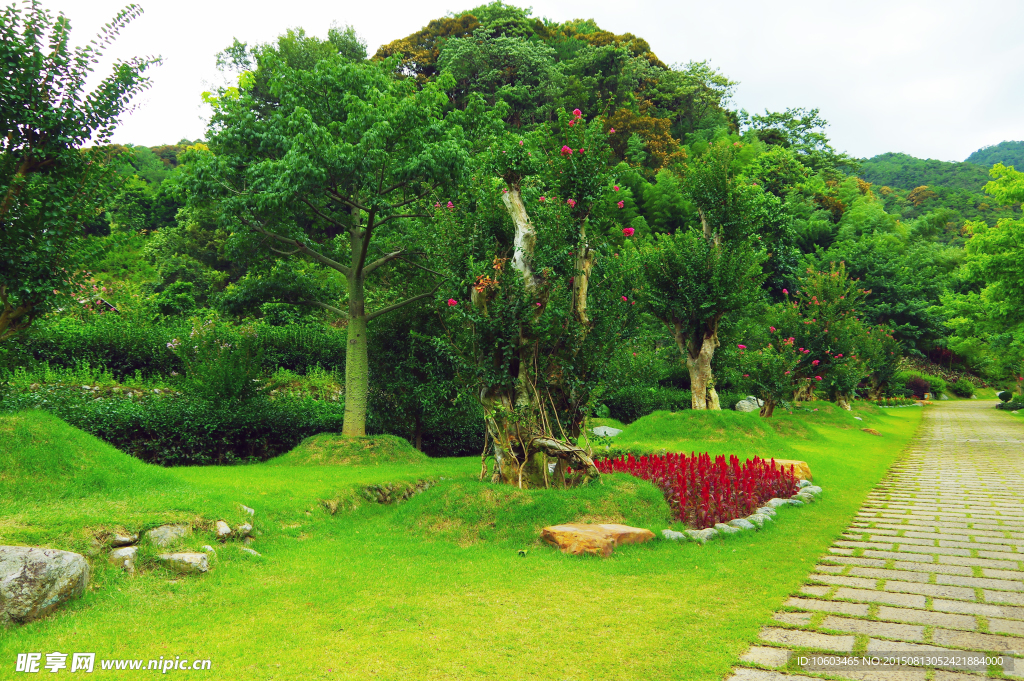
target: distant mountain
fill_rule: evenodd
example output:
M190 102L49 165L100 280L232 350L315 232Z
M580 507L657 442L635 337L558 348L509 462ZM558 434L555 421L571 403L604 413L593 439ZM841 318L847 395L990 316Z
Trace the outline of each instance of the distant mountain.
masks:
M940 187L956 190L981 193L983 187L989 180L988 167L971 162L948 162L931 159L920 159L906 154L896 153L885 153L869 159L861 159L860 177L876 186L888 186L895 189L911 190L919 186ZM986 150L981 150L972 154L972 158L979 153Z
M965 161L988 168L997 163L1012 166L1019 170L1024 170L1024 141L1004 141L998 144L985 147L974 152Z

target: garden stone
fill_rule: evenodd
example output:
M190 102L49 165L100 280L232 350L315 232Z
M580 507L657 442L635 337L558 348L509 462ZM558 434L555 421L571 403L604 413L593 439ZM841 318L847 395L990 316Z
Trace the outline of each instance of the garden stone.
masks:
M90 571L85 557L76 553L51 549L20 546L0 546L0 627L12 623L25 623L47 615L62 603L83 593L88 583Z
M737 528L726 524L721 523L717 523L714 527L715 530L721 534L726 535L736 534L741 531Z
M204 551L215 556L217 556L215 548L210 545L204 545L200 548Z
M734 406L734 410L742 412L746 412L759 411L763 405L763 401L753 396L748 396L748 397L737 402Z
M223 541L230 537L232 533L230 526L223 520L218 520L216 523L216 535L219 540Z
M130 533L119 533L115 532L111 539L111 547L117 547L128 546L136 544L139 539L139 535Z
M673 540L677 541L686 539L686 535L684 533L676 531L669 529L663 529L662 532L663 537L668 540Z
M612 437L616 436L622 432L622 430L607 426L598 426L592 429L592 431L596 436L603 437Z
M116 548L110 553L108 560L111 564L120 567L130 573L134 573L135 569L135 561L138 549L138 546L126 546L128 547Z
M246 523L237 526L236 530L241 537L247 537L251 534L253 529L251 524Z
M258 557L262 557L260 553L252 549L243 547L240 550L245 553Z
M254 516L255 511L254 510L254 509L249 507L242 504L239 504L240 509L244 512L248 513L250 516Z
M806 504L813 503L815 498L813 494L805 493L798 493L791 498L793 499L797 499L801 501Z
M709 540L717 537L718 533L714 528L707 528L700 530L686 530L685 533L691 540L701 544L705 543Z
M645 542L656 537L650 530L617 524L567 524L544 527L540 536L546 543L556 546L564 553L576 555L586 553L607 557L611 555L614 548L620 545Z
M157 559L161 561L166 567L174 571L184 574L194 574L207 572L209 568L207 553L166 553L157 555Z
M800 499L792 498L785 501L792 506L802 506L806 503Z
M185 525L175 524L173 525L163 525L148 531L146 535L153 544L159 547L167 546L177 539L187 535L189 528Z
M857 416L853 417L857 420L863 420L862 417Z
M752 530L756 529L755 525L749 521L745 519L741 518L735 518L737 519L730 520L728 524L736 528L744 530Z
M765 506L756 509L755 513L762 515L768 516L770 518L777 515L777 511L772 507Z
M817 496L817 495L821 494L823 490L820 486L809 486L802 489L801 493L809 494Z
M807 487L812 485L811 481L805 480L799 480L796 486L800 489Z
M763 528L764 523L770 521L770 517L765 515L757 514L753 514L746 517L746 520L751 523L759 529Z
M772 509L775 509L781 506L789 505L790 499L774 498L769 500L765 505Z
M774 459L775 464L779 469L789 471L791 468L793 474L797 481L805 480L812 481L812 474L809 466L805 461L781 459Z

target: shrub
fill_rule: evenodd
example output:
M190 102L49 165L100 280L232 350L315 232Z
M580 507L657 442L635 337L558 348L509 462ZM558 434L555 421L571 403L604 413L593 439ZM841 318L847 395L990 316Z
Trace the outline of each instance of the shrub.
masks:
M748 379L755 393L765 403L760 412L762 416L771 417L776 405L793 394L797 368L803 358L803 354L796 351L793 340L777 338L762 349L748 352L741 350L741 364L745 372L744 377Z
M218 407L226 403L245 403L258 396L264 388L262 359L263 353L262 340L253 324L236 327L215 319L202 320L194 318L188 336L174 337L165 346L181 360L185 368L184 384L189 393Z
M781 471L773 463L755 457L746 461L741 465L737 457L731 456L727 462L723 455L712 460L708 454L690 456L669 453L661 456L641 456L638 460L630 454L624 458L600 460L595 463L601 473L623 472L651 482L660 487L677 518L698 529L708 527L753 513L764 502L775 497L789 497L797 491L795 479L791 471Z
M906 382L906 389L914 394L913 395L921 399L927 393L931 392L931 386L930 382L923 378L916 376L912 376Z
M605 399L604 403L608 409L609 416L625 423L630 423L657 410L678 411L690 408L692 404L690 391L676 388L662 387L630 386L617 391Z
M1002 402L1009 402L1013 397L1013 393L1004 390L997 393L997 398Z
M950 390L956 395L963 398L971 398L975 393L975 385L965 378L961 378L950 386Z
M1013 400L1006 402L1002 402L996 405L997 408L1005 410L1016 411L1024 408L1024 400L1019 396L1015 396Z
M923 398L924 392L930 392L937 396L947 391L947 382L941 377L914 370L905 370L898 373L895 383L905 385L908 390L913 390L913 394ZM919 389L924 385L929 386L924 390Z

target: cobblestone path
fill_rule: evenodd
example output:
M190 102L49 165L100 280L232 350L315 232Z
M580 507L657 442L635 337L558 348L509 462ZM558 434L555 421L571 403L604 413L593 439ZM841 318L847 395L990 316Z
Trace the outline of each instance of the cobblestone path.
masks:
M862 657L888 653L956 656L971 651L1002 655L1011 662L987 668L992 677L1024 678L1024 430L1020 423L993 409L991 401L964 401L927 406L920 428L901 459L871 494L846 532L821 559L798 594L788 599L759 634L761 642L740 658L748 666L737 667L727 681L810 681L815 678L829 678L890 681L965 681L986 677L986 670L954 671L929 666L905 667L898 671L865 670L795 671L789 659L816 653Z

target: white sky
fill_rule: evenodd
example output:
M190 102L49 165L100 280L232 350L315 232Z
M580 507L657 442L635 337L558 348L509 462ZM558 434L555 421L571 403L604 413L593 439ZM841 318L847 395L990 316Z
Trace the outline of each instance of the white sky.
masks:
M681 0L576 0L535 0L533 15L553 19L593 18L605 30L642 36L665 64L708 59L739 85L732 103L753 112L799 107L820 108L835 148L861 158L891 151L944 160L962 160L976 149L1008 139L1024 141L1024 39L1024 1L990 0L985 3L942 0L863 0L858 2L827 0L735 0L728 2ZM480 4L483 0L434 0L375 2L333 2L242 0L140 0L146 13L127 27L108 52L110 56L161 55L166 61L152 71L153 87L135 100L140 107L123 121L114 141L150 146L203 137L205 109L199 98L205 84L218 81L214 56L236 37L249 44L269 41L290 26L324 38L332 21L354 25L373 54L379 45L419 30L431 19ZM127 3L122 0L42 0L47 10L61 11L71 19L73 44L84 44Z

